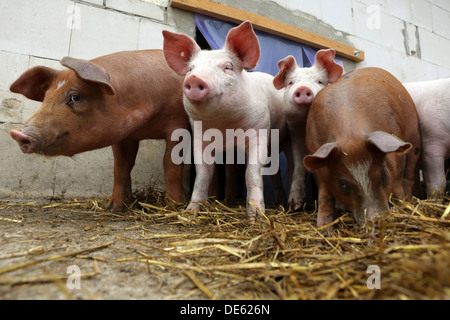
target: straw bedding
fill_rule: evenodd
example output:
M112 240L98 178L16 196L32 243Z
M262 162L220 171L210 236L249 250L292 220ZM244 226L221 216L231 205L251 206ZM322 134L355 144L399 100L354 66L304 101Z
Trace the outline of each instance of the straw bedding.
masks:
M126 235L120 230L115 231L111 241L101 243L80 242L76 248L67 248L61 253L33 247L17 252L0 253L0 294L24 285L29 289L39 284L56 285L66 298L78 298L63 286L67 273L29 272L30 268L45 264L47 269L57 263L77 264L80 258L88 258L94 261L91 271L80 275L86 283L96 281L107 264L124 268L130 264L137 265L140 273L134 276L148 276L154 279L166 279L156 298L173 299L450 299L450 197L445 197L435 200L416 200L409 202L391 199L393 209L375 221L359 228L350 215L345 214L329 225L321 228L316 227L316 211L288 212L282 207L267 210L265 216L252 225L248 223L244 206L229 207L212 198L197 215L182 211L183 206L165 199L159 192L153 190L136 194L137 199L124 214L112 214L103 210L105 203L95 199L37 204L2 202L0 208L44 208L49 212L53 210L65 210L73 216L82 215L101 223L118 224L124 221L129 224ZM16 228L24 221L20 214L4 214L0 212L0 227ZM126 245L126 249L105 258L100 253L120 244ZM86 232L89 227L95 236L95 229L86 224L75 227ZM8 248L7 240L0 242L1 247ZM372 288L379 279L380 290ZM378 267L379 274L373 272L370 266ZM95 298L103 298L98 292Z

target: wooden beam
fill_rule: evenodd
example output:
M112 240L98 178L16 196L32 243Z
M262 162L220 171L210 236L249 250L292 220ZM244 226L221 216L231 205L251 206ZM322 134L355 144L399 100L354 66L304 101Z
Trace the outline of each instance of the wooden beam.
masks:
M209 0L171 0L172 7L186 10L206 15L226 21L236 23L240 23L247 20L251 21L255 29L301 43L318 49L331 48L335 49L338 55L345 58L358 62L364 61L365 58L364 51L358 49L339 42L305 30L256 14L243 10Z

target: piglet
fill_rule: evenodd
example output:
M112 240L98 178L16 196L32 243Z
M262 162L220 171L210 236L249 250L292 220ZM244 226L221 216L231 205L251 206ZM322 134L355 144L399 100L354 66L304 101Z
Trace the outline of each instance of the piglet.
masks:
M167 195L177 201L184 202L184 193L182 183L183 169L182 165L175 165L171 160L171 150L177 144L170 139L173 130L180 128L189 128L188 119L184 112L181 87L184 79L170 69L165 61L162 50L143 50L117 53L97 58L90 61L66 57L59 62L68 69L60 71L42 66L32 68L19 77L10 87L11 92L24 94L29 99L43 102L40 108L24 125L22 129L10 131L11 138L15 139L24 153L36 153L48 156L72 156L79 153L112 145L114 157L114 182L113 193L108 206L113 212L121 211L132 193L130 173L134 165L139 146L139 141L143 139L166 139L166 149L164 157L164 168Z
M364 224L367 219L373 219L378 215L389 210L389 198L391 194L402 199L412 197L413 187L417 178L417 165L420 157L421 139L418 115L412 99L401 83L387 71L377 68L365 68L350 72L319 92L312 104L308 116L306 130L306 145L310 154L304 158L305 167L312 172L319 189L317 225L322 226L333 221L336 206L343 207L352 213L358 224Z
M318 51L315 58L315 64L309 68L300 68L297 64L296 60L293 56L289 56L278 62L279 72L275 77L273 83L276 89L280 90L284 88L284 107L286 116L286 120L291 144L290 149L292 154L293 168L292 178L288 203L290 209L295 210L302 208L305 196L305 177L306 171L303 164L303 159L306 155L305 136L305 131L307 114L312 102L319 91L329 84L337 80L343 74L343 68L334 61L335 55L335 49L324 49Z
M405 83L404 85L410 94L415 103L419 115L422 137L423 148L422 157L424 175L428 197L436 197L445 192L446 180L445 161L450 158L450 78L431 81Z
M282 109L282 93L274 88L272 76L265 73L245 71L255 67L260 57L259 42L250 22L247 21L229 31L224 48L220 50L202 50L190 36L163 31L164 41L164 53L169 66L179 74L185 76L183 85L185 109L190 118L194 133L194 153L198 156L196 162L196 176L192 196L187 211L196 211L207 198L215 161L199 160L213 145L212 138L204 139L204 134L217 132L224 138L219 147L214 140L216 151L229 150L238 147L245 151L248 157L248 163L245 174L247 191L247 211L250 221L254 221L257 215L265 210L263 191L262 167L267 158L269 135L275 129L281 140L285 130L285 121ZM230 137L230 131L236 133L235 138L225 139Z

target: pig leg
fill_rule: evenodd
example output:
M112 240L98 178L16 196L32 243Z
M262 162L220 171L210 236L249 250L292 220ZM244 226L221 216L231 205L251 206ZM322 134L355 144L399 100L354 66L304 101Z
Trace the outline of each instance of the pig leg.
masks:
M265 209L264 197L263 192L263 179L261 173L262 166L258 164L248 164L245 177L246 177L247 197L247 212L250 222L255 222L256 218L261 216L260 211L264 213Z
M330 223L334 220L335 214L335 198L331 194L326 188L325 186L319 186L318 207L319 207L318 212L317 222L317 226L320 227Z
M446 184L445 165L445 153L437 148L424 148L423 161L425 182L426 180L427 196L430 197L436 197L444 193L445 188Z
M114 158L114 180L113 193L108 205L107 209L109 209L113 212L121 212L124 208L124 204L132 197L131 178L131 172L134 166L139 146L139 140L125 140L112 146Z
M263 179L261 171L263 167L262 163L267 163L267 152L268 150L267 137L259 134L257 141L251 141L247 150L248 163L245 176L246 180L247 196L247 212L250 222L255 222L256 218L261 216L261 212L264 213L265 211L264 195L263 190Z
M164 156L163 161L165 180L166 188L166 197L170 198L177 202L182 203L185 201L185 196L183 188L183 164L178 165L173 163L171 156L172 150L174 146L179 142L175 141L171 141L171 139L166 139L166 147Z
M420 152L420 139L419 142L414 141L412 142L414 146L419 146L419 147L414 150L411 150L406 156L406 162L404 167L403 180L403 190L404 192L403 197L406 197L409 201L413 195L414 187L418 184L419 180L418 162L419 162L421 154Z
M198 211L201 203L207 200L208 194L209 186L213 177L215 164L207 164L203 162L195 165L196 171L196 176L195 180L192 194L191 199L186 211Z
M289 203L289 209L296 211L302 208L304 204L305 192L305 182L306 170L303 164L303 158L306 154L304 134L297 132L291 136L292 145L291 143L292 151L293 171L290 191L288 203ZM305 126L303 123L303 128Z

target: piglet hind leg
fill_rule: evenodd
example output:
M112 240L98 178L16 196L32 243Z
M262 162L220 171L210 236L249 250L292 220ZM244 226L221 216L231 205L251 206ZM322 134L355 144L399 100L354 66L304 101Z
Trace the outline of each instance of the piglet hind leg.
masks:
M265 212L265 206L263 190L263 179L261 173L262 166L258 164L247 164L246 176L247 198L247 212L248 218L250 223L254 223L257 218L261 218L263 213Z
M446 181L445 162L445 156L436 152L424 152L423 160L425 181L426 181L427 197L430 198L436 198L441 195L445 192Z
M214 169L215 165L211 164L202 163L200 164L196 164L195 169L196 167L196 175L192 194L190 202L185 210L186 211L197 211L200 209L200 205L207 200L209 187L214 173Z
M135 164L135 161L139 146L139 141L135 140L125 140L112 146L114 158L114 182L113 193L109 201L107 208L113 212L120 212L125 208L125 204L131 199L132 195L131 172Z

